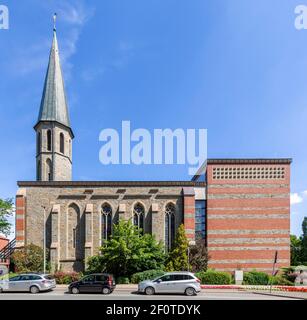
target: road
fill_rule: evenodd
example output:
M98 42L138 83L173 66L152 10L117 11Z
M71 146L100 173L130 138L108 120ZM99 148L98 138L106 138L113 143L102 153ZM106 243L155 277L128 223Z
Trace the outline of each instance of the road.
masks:
M187 300L289 300L294 298L266 294L243 291L226 289L228 290L202 290L197 296L189 297L181 295L159 295L149 296L137 294L133 288L129 288L118 287L111 295L93 294L86 294L72 295L67 292L67 287L59 286L56 289L50 292L46 292L37 294L23 293L0 293L0 301L3 300L178 300L182 299Z

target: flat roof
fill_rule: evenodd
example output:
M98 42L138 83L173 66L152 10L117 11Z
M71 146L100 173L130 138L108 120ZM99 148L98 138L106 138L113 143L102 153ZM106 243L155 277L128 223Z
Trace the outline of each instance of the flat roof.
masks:
M20 187L205 187L207 183L198 181L18 181L17 184Z
M180 187L206 187L206 181L199 181L195 180L200 176L197 173L190 182L189 180L183 181L17 181L17 185L20 187L173 187L171 186ZM208 164L291 164L292 160L291 158L210 158L200 167L203 168Z
M222 159L216 158L217 159L212 158L207 160L207 164L291 164L292 160L291 158L226 158Z

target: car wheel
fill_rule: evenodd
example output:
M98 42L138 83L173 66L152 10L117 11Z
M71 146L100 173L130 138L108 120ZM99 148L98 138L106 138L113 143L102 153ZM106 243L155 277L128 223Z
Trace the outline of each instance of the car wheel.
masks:
M111 292L111 291L108 287L104 287L103 289L102 287L102 293L105 294L110 294Z
M147 287L145 290L145 294L147 295L151 295L155 294L155 291L153 287Z
M79 290L77 287L74 287L70 290L72 294L79 294L80 291Z
M188 296L194 296L195 294L196 293L194 288L190 287L185 290L185 294Z
M31 286L30 289L30 293L35 294L39 293L40 290L39 289L37 286Z

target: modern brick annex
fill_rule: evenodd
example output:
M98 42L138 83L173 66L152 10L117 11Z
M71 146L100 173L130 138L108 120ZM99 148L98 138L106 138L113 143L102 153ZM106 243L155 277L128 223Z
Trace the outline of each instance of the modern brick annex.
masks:
M72 181L72 140L74 136L70 123L59 56L55 29L38 120L35 126L37 142L36 164L37 168L37 181L19 181L16 199L16 239L18 248L31 243L43 247L44 229L46 230L46 243L52 268L67 271L84 269L87 257L97 253L103 241L111 236L113 224L122 219L132 219L133 223L147 233L152 233L165 244L166 250L170 250L174 242L175 232L178 226L183 222L189 240L202 239L206 242L210 257L209 266L218 270L232 271L238 268L245 270L253 269L271 271L275 250L279 251L277 267L288 266L290 257L289 231L290 227L290 167L291 159L209 159L203 166L205 174L197 175L190 181Z

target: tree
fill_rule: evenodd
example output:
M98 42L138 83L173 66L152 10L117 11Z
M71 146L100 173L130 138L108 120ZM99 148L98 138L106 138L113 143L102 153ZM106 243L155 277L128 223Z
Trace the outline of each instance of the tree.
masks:
M182 223L178 228L175 240L174 247L171 251L169 255L168 261L166 266L166 270L169 271L186 271L188 268L188 259L187 255L188 245L188 241L185 232L184 226Z
M29 244L21 249L15 250L15 251L12 256L12 262L15 267L15 271L18 272L39 272L43 271L43 256L44 258L43 250L42 248L38 246L33 244Z
M290 240L291 258L291 266L297 266L301 264L302 262L302 243L301 239L294 235L290 235Z
M8 220L9 217L12 216L13 212L13 201L12 199L8 199L4 200L0 199L0 233L2 233L6 236L8 236L10 234L11 224Z
M202 239L197 241L195 245L190 247L190 263L191 271L195 273L196 272L206 271L208 266L208 260L210 259L206 245L205 240Z
M302 229L303 233L301 237L301 242L302 254L301 252L302 258L302 262L303 264L307 264L307 217L304 217L302 225Z
M87 272L108 272L114 274L116 277L121 276L129 276L137 272L139 272L154 269L162 269L165 261L165 255L162 243L158 243L152 235L148 234L142 235L141 231L129 221L120 220L118 224L114 226L113 234L110 239L105 241L104 245L100 249L100 255L91 257L88 260Z

